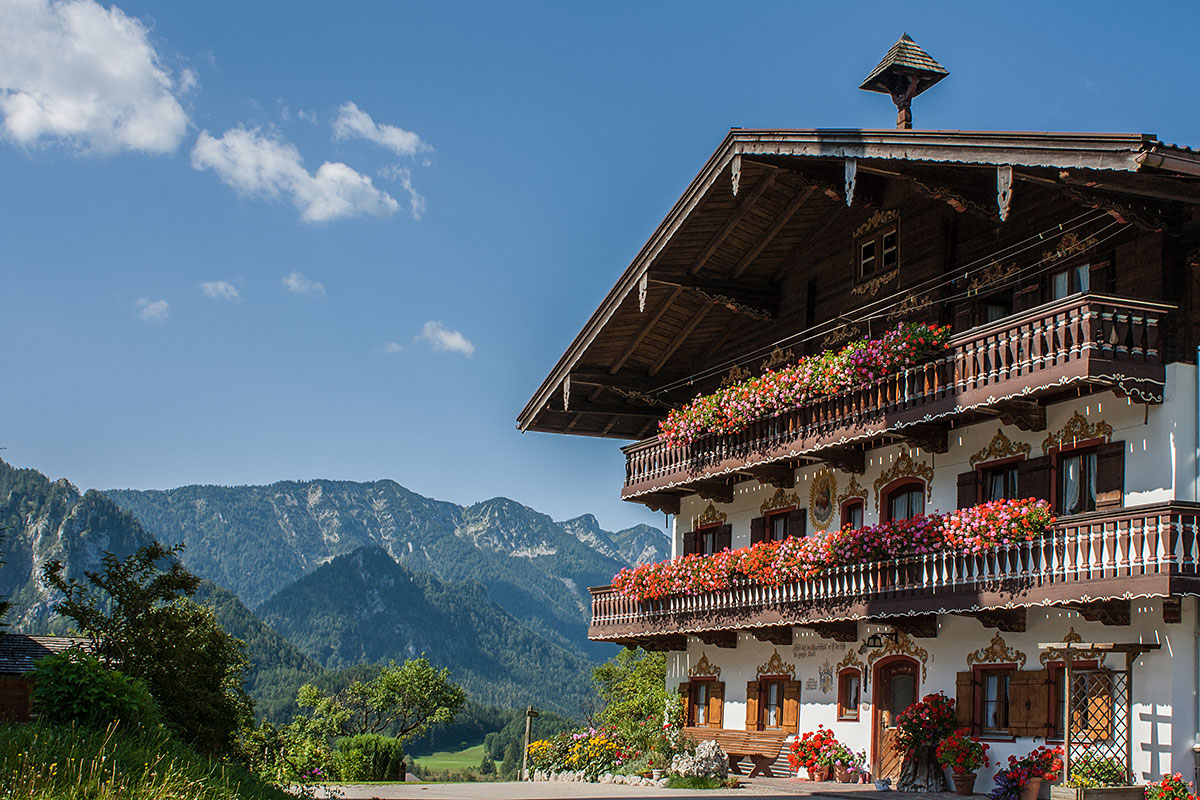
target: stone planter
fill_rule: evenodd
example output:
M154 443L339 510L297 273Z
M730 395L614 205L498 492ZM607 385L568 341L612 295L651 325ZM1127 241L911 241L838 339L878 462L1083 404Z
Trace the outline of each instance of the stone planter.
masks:
M1050 794L1052 800L1143 800L1145 795L1145 787L1137 786L1094 788L1075 788L1060 786L1052 786Z
M975 772L969 772L965 773L953 773L952 778L954 785L954 790L957 795L968 795L972 794L974 790L974 786L977 776Z

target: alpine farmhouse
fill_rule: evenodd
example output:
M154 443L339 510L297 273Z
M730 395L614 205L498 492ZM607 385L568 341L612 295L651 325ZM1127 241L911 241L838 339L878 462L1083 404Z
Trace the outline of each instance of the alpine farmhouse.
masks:
M591 639L667 652L669 686L681 692L694 734L753 749L750 733L783 749L790 737L823 725L867 758L875 778L896 778L901 763L890 745L897 713L929 692L955 697L958 722L990 743L993 764L1047 742L1113 755L1142 783L1176 771L1193 776L1200 681L1200 491L1197 357L1200 335L1200 153L1141 134L912 130L909 101L946 72L906 37L862 87L891 93L900 111L896 130L731 130L602 302L517 418L519 429L627 440L622 498L670 515L676 558L710 559L764 542L823 536L1009 500L1044 500L1055 518L1042 537L832 565L808 578L782 582L735 580L722 588L639 595L604 586L592 589ZM944 347L931 356L713 431L698 423L685 435L659 436L660 422L698 397L779 374L858 340L878 341L907 322L950 327ZM754 767L771 770L776 750Z

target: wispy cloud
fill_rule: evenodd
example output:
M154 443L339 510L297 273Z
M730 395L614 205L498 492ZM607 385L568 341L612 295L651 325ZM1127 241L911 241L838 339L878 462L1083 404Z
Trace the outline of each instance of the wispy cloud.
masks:
M417 336L416 340L427 341L435 352L457 352L469 357L473 355L475 348L472 342L459 331L446 328L440 321L428 321L423 326L422 333Z
M324 296L326 292L324 285L318 282L311 280L298 271L293 271L282 279L283 286L290 292L294 293Z
M389 165L379 170L380 176L399 183L409 196L411 213L414 219L421 219L425 209L425 199L415 189L412 182L410 169L396 165Z
M240 302L240 294L236 287L226 281L218 280L219 281L202 282L198 285L204 295L210 298L224 300L235 303Z
M376 123L368 113L362 110L353 102L345 102L339 107L337 116L333 124L333 140L338 141L355 138L362 138L403 156L413 156L419 152L433 150L431 146L420 138L418 134L393 125Z
M362 215L389 216L399 208L398 202L389 194L376 188L369 177L340 162L325 162L313 174L306 171L296 146L259 131L240 127L227 130L219 139L201 131L191 155L191 164L196 170L212 169L228 185L245 196L273 199L286 195L301 213L301 220L315 223Z
M384 353L392 354L404 351L405 347L397 342L390 341L383 344L382 348Z
M152 300L146 297L142 297L134 301L138 316L144 321L155 324L164 322L170 317L171 307L167 301L163 300Z
M185 69L177 78L163 66L143 23L114 6L108 9L91 0L5 0L0 3L0 112L5 136L22 145L33 145L45 140L55 140L75 146L82 152L110 153L125 150L159 154L174 151L187 130L188 116L176 96L196 87L196 75Z

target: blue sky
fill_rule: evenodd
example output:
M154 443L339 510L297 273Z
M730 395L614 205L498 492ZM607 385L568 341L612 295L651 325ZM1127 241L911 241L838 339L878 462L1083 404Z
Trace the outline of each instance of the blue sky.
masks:
M6 459L88 487L169 487L193 482L236 484L295 478L393 479L423 494L465 503L505 494L560 519L591 511L610 529L663 518L617 499L623 465L617 442L516 432L514 417L596 305L730 127L888 127L895 123L890 101L855 88L901 33L907 31L952 73L913 105L918 128L1154 131L1167 141L1200 146L1193 40L1200 14L1192 3L1159 3L1148 20L1115 3L420 3L172 3L0 0L0 296L1 442Z

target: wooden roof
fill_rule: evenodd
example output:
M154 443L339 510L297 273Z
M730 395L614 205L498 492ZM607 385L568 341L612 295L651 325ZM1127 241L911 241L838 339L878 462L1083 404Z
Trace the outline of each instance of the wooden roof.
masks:
M77 637L39 636L11 633L2 633L0 637L0 675L20 675L33 669L35 661L45 656L64 651L76 646L87 648L91 646L89 640Z
M1049 133L899 130L733 130L729 133L607 295L518 416L519 429L628 439L645 438L670 407L692 398L698 387L687 385L687 377L727 356L727 344L770 319L772 295L790 258L846 211L852 161L859 171L947 185L952 174L970 185L978 206L996 210L997 167L1012 168L1015 177L1044 185L1084 185L1088 190L1133 194L1200 205L1200 153L1166 144L1147 134Z

